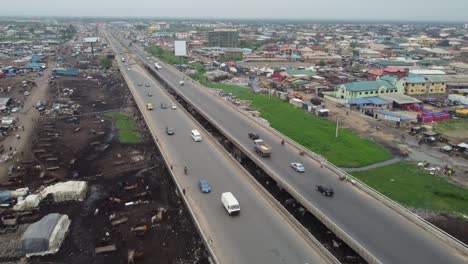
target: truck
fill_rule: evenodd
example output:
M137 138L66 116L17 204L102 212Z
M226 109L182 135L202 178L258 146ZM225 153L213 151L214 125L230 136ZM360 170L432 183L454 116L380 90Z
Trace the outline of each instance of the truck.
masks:
M267 157L271 156L272 150L272 148L268 145L261 139L256 139L255 141L254 139L255 146L255 150L259 155L263 157Z

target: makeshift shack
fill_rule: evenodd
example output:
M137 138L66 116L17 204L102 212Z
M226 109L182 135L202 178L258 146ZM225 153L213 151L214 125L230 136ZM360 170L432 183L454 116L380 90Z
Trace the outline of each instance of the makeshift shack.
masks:
M45 216L40 220L30 225L26 230L20 240L20 252L27 257L36 256L42 256L58 252L70 226L70 221L68 216L56 213L52 213Z

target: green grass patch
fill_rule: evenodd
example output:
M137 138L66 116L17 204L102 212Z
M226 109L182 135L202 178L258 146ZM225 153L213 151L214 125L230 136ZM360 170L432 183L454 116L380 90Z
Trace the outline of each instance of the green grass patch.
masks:
M445 135L456 137L463 137L467 138L468 124L468 119L450 119L445 121L437 123L435 131L439 133Z
M179 64L187 64L188 60L184 57L178 57L174 55L174 52L167 50L161 48L157 46L151 46L146 48L146 51L159 58L164 62L172 65Z
M119 131L119 141L124 144L133 144L140 143L142 140L141 134L138 131L138 127L136 121L124 113L120 112L109 112L104 115L112 118L116 126Z
M417 208L429 209L435 211L454 213L460 213L468 215L468 191L451 183L445 178L429 174L427 171L419 169L415 164L403 162L367 171L351 173L356 177L388 197L406 206Z
M269 100L267 95L259 95L251 93L249 89L235 85L215 84L207 84L208 87L220 89L235 94L239 99L252 100L252 106L260 111L262 117L268 120L272 127L314 152L321 154L334 164L341 167L360 167L383 161L391 158L391 154L381 145L362 137L347 129L340 129L338 138L335 138L335 123L331 121L320 118L295 107L274 97Z
M191 78L196 80L201 83L205 83L206 81L206 79L204 75L206 72L206 70L203 65L202 65L198 63L191 63L193 64L189 64L196 69L196 73L190 75Z

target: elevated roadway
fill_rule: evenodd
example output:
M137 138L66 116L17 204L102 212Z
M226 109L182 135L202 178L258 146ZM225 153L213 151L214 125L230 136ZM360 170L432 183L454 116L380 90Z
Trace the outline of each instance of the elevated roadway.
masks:
M185 191L185 198L192 213L204 237L219 263L230 263L234 264L245 263L297 263L301 264L310 263L336 263L336 260L327 253L322 253L323 248L314 244L298 225L293 224L290 218L277 209L276 201L270 198L250 181L251 177L220 147L217 142L198 125L180 105L176 110L170 109L172 104L177 104L142 67L135 63L125 54L121 53L129 64L125 65L119 60L119 65L136 102L172 173L181 190ZM222 205L220 197L221 193L229 191L233 193L239 201L242 212L237 216L230 217ZM211 193L201 193L197 185L200 179L208 180L212 187ZM194 142L190 136L191 129L197 129L202 132L203 142ZM174 135L166 135L166 125L176 130ZM123 50L116 41L108 37L110 41L119 51ZM154 110L147 110L147 103L153 104ZM160 108L161 103L167 104L169 108L165 109ZM188 169L188 175L184 174L183 169L186 165Z
M369 256L377 262L386 263L468 263L466 251L456 249L418 224L379 201L373 197L350 184L339 180L336 173L326 168L321 168L317 161L307 156L299 156L297 147L287 144L283 147L280 143L282 136L259 124L238 111L224 101L210 93L203 87L195 82L186 80L184 87L178 84L185 76L174 68L152 57L147 59L148 54L134 44L132 49L147 66L154 68L154 61L159 62L162 67L161 71L156 71L157 75L174 88L176 92L186 99L200 112L238 146L245 151L253 160L286 186L290 192L308 208L314 208L318 210L360 247L364 249ZM257 132L264 141L273 147L273 155L269 158L260 158L254 152L252 142L248 136L248 132ZM333 198L325 198L314 189L317 184L331 185L336 192ZM307 168L305 173L297 173L288 166L292 162L301 162Z

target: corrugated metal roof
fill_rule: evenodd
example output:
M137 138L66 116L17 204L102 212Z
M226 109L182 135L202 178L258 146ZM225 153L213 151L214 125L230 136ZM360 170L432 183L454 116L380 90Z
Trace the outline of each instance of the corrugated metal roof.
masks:
M364 105L367 104L382 105L391 104L392 102L379 97L377 97L373 96L375 97L357 98L349 99L348 102L348 104Z
M373 91L377 90L381 87L385 87L388 89L395 89L395 86L390 83L386 81L379 80L377 81L372 81L354 82L342 84L346 87L347 90L355 92L362 91Z
M413 74L409 74L409 76L404 78L404 81L408 83L427 83L427 81L424 77L417 75Z
M426 76L426 78L429 82L434 83L446 83L446 80L441 77L442 76L428 75L430 76Z
M317 73L315 71L311 70L288 70L287 73L291 76L313 76Z

